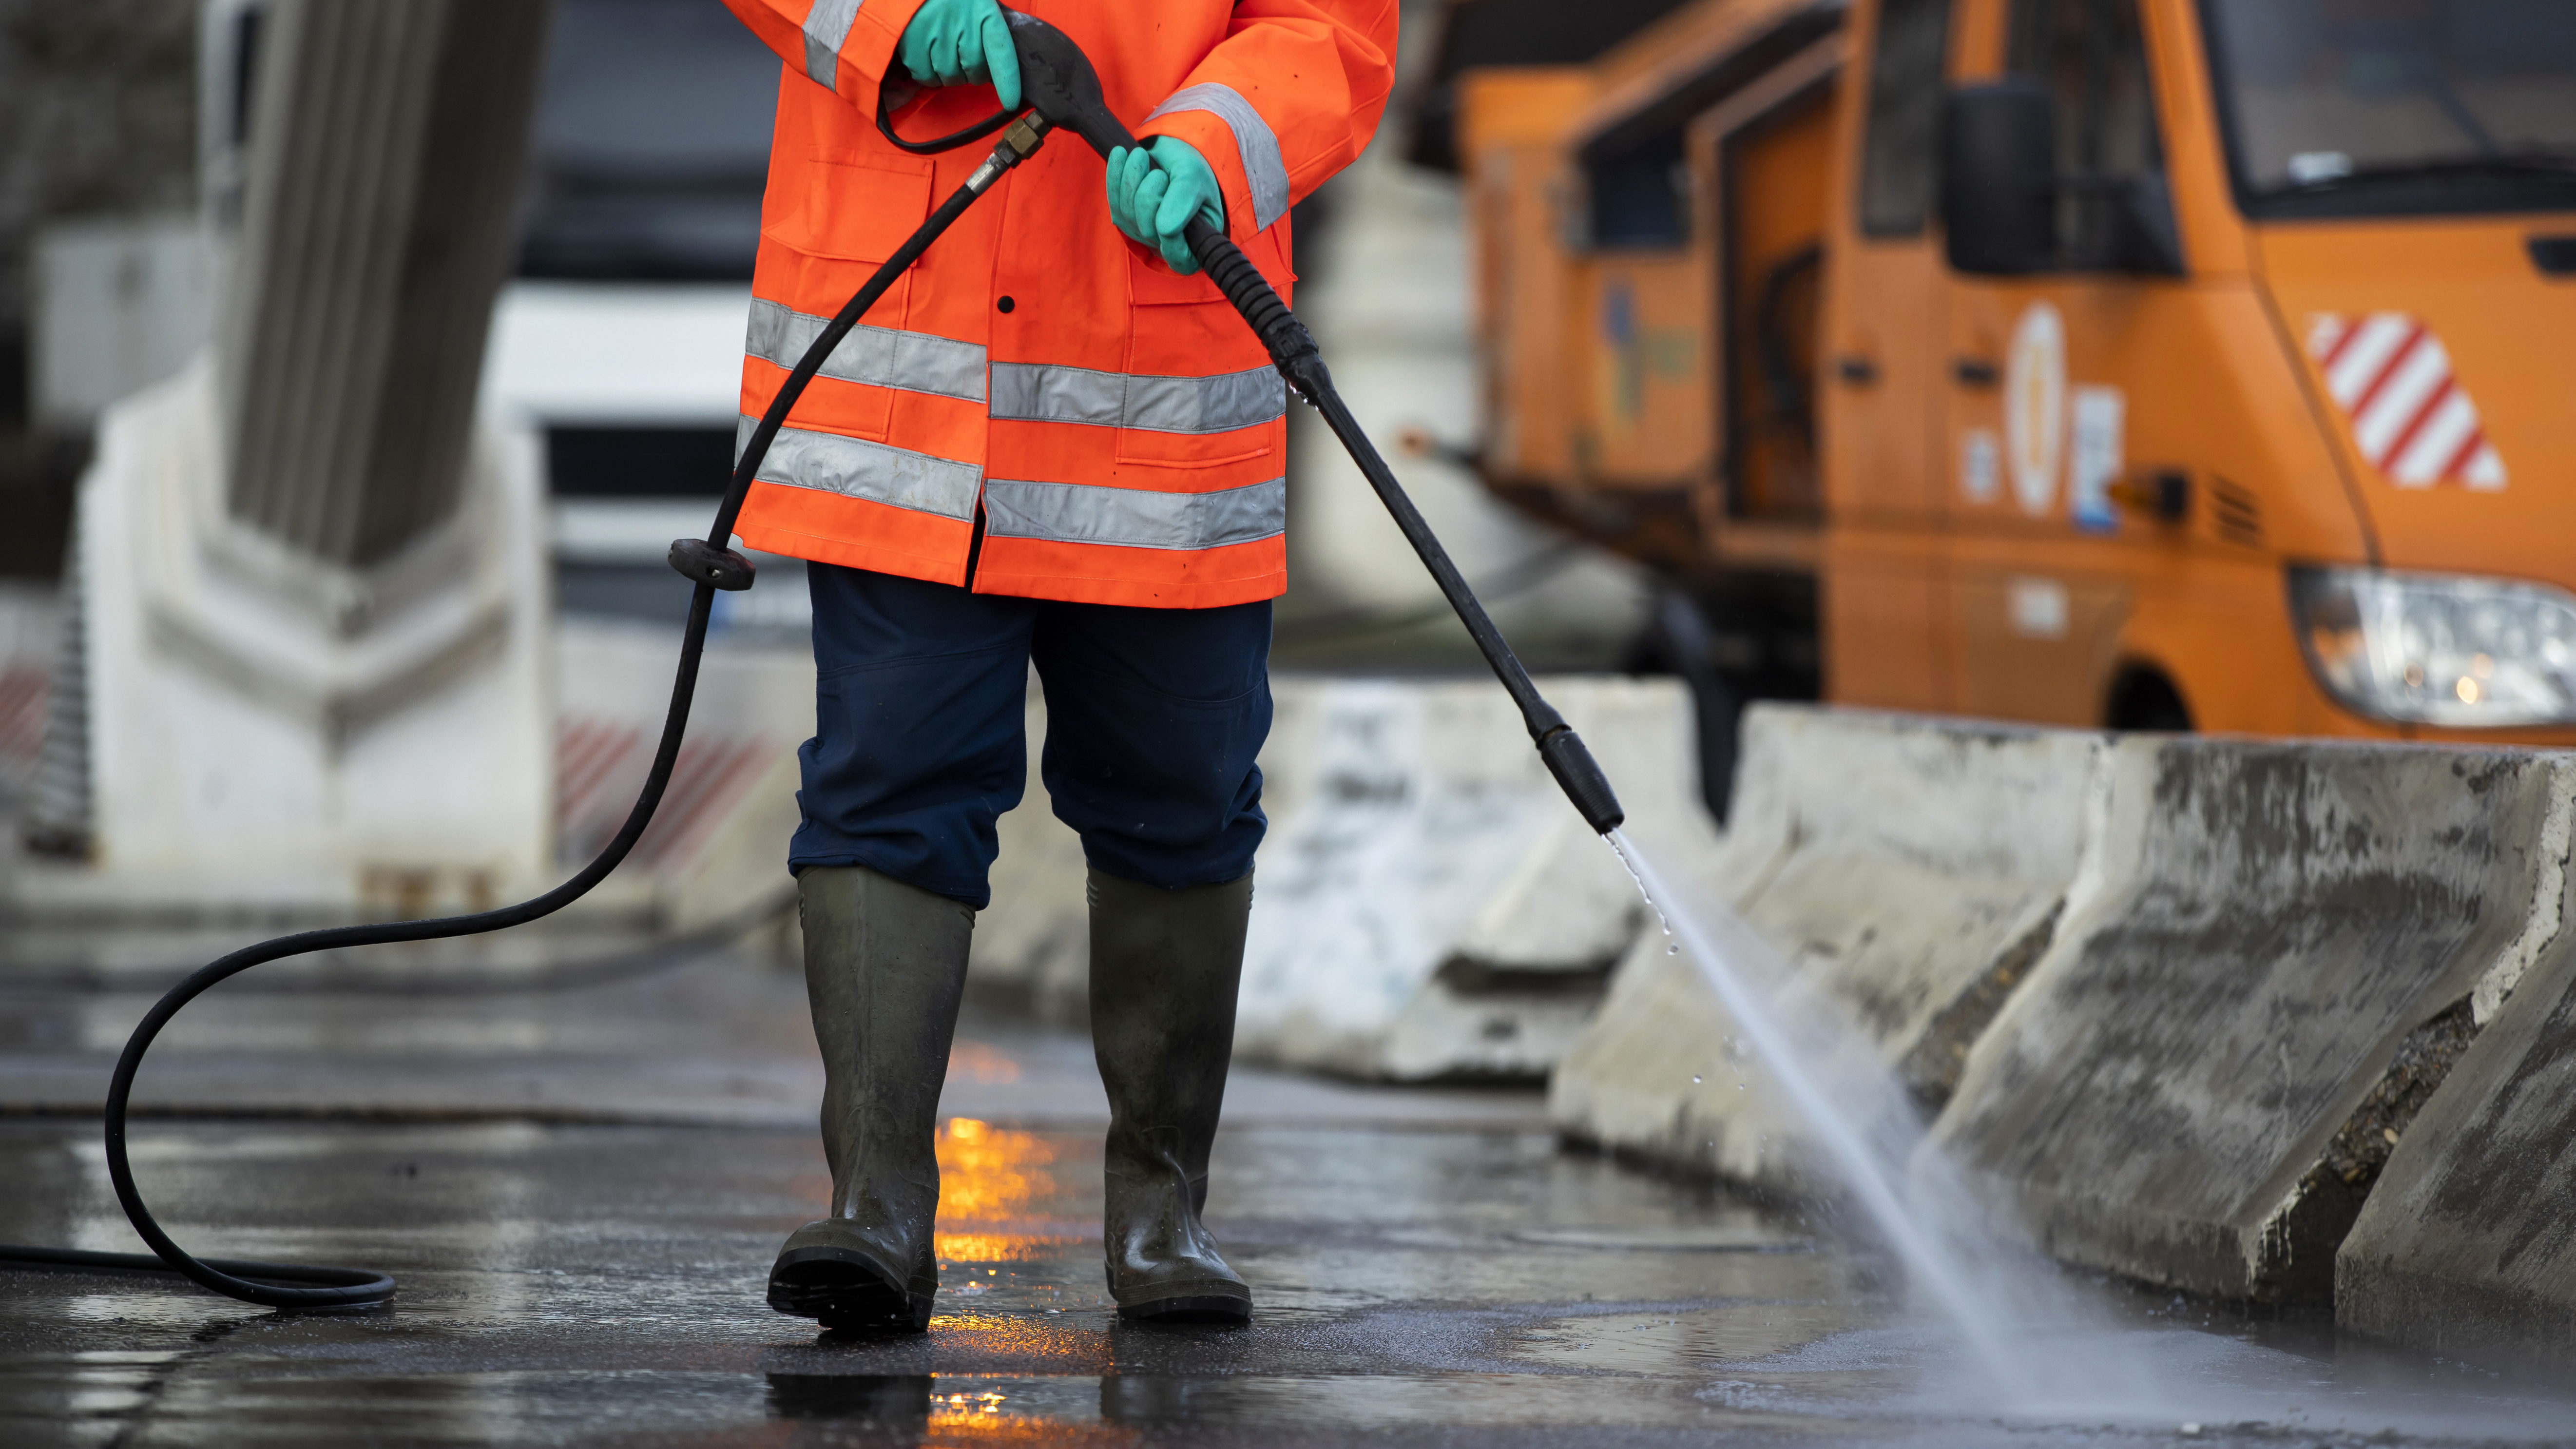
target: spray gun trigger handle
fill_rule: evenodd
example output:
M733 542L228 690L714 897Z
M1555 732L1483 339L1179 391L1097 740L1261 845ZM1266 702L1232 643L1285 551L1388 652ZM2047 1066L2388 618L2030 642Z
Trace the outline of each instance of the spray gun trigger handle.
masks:
M1056 27L1032 15L1003 6L1002 12L1021 66L1024 104L1053 126L1072 130L1104 159L1116 147L1136 145L1135 138L1108 108L1097 73L1078 45Z
M708 583L721 590L736 591L748 590L753 586L756 570L754 564L742 554L729 548L722 548L702 539L683 538L672 542L667 557L674 570L696 583Z

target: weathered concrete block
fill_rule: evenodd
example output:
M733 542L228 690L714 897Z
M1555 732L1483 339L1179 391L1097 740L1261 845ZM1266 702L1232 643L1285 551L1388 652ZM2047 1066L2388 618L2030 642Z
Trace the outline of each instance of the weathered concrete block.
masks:
M1696 869L1662 868L1740 915L1782 953L1799 982L1850 1021L1927 1106L1947 1099L1971 1043L2049 940L2082 851L2084 805L2103 737L1898 715L1764 705L1748 712L1733 818L1721 849ZM1822 1190L1801 1124L1736 1045L1736 1027L1690 961L1669 954L1656 932L1629 956L1603 1009L1551 1078L1550 1119L1570 1138L1793 1195Z
M1459 975L1501 985L1519 975L1606 974L1651 915L1633 879L1580 816L1569 809L1546 812L1535 835L1520 842L1520 853L1509 875L1489 883L1489 893L1451 944L1448 964ZM1639 794L1671 788L1672 781L1656 781L1631 758L1605 768L1632 775ZM1656 819L1668 802L1654 801L1630 808L1641 813L1639 829L1651 831L1669 823Z
M1277 813L1262 855L1238 1030L1238 1050L1255 1058L1369 1077L1536 1075L1593 1005L1610 962L1642 926L1643 916L1610 850L1575 820L1505 696L1487 679L1423 682L1349 680L1300 682L1316 692L1303 807ZM1542 686L1606 764L1638 835L1678 850L1709 835L1697 798L1689 701L1674 681L1556 677Z
M2569 916L2562 893L2556 931L2539 965L2496 1004L2486 1025L2413 1118L2389 1123L2398 1140L2336 1260L2336 1317L2346 1329L2449 1356L2565 1369L2576 1366L2576 943L2562 927Z
M2520 976L2558 933L2571 798L2567 756L2435 748L2139 737L2110 747L2090 847L2051 947L1978 1045L1932 1142L1958 1159L1979 1191L2012 1208L2052 1256L2196 1292L2275 1301L2323 1300L2367 1180L2369 1124L2410 1039L2481 989Z
M1429 979L1387 1026L1377 1070L1401 1081L1436 1077L1541 1080L1579 1037L1599 1006L1614 966L1645 926L1649 913L1635 884L1597 835L1571 810L1551 812L1508 876L1495 884Z

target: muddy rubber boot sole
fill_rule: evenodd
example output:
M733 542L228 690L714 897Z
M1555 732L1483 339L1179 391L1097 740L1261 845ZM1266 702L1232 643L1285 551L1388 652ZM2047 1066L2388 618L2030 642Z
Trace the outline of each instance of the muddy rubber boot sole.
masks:
M1207 1285L1207 1291L1196 1291L1155 1298L1132 1304L1121 1303L1118 1308L1120 1317L1133 1321L1187 1322L1241 1324L1249 1322L1253 1305L1248 1291L1232 1289L1227 1285Z
M926 1331L932 1315L933 1296L913 1292L864 1255L831 1245L790 1249L779 1257L770 1275L766 1302L777 1312L817 1320L825 1330L844 1332L917 1333Z

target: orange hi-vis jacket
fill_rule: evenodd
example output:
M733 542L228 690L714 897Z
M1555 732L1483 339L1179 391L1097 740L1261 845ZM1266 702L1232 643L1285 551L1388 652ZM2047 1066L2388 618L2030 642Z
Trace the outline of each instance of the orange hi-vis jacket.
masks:
M1181 277L1110 223L1102 160L1070 133L1059 135L964 213L832 353L790 415L750 488L735 534L753 549L1022 597L1160 607L1212 607L1273 598L1285 588L1285 388L1261 345L1205 275ZM1390 90L1399 5L1390 0L1012 0L1070 35L1098 69L1109 106L1139 137L1174 136L1196 148L1220 181L1231 235L1284 297L1291 289L1289 207L1356 157L1373 132ZM997 109L990 86L914 89L896 57L897 42L922 0L725 0L784 61L741 391L743 438L826 321L991 151L990 141L923 158L889 144L874 125L883 82L898 133L917 141L957 132Z

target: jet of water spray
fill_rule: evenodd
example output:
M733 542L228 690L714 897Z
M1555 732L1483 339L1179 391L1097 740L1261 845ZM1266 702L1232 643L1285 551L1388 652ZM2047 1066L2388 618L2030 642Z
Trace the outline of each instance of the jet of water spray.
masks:
M1866 1126L1852 1118L1783 1021L1772 996L1749 982L1743 963L1769 951L1749 929L1733 919L1690 909L1622 830L1612 830L1606 837L1662 922L1717 995L1777 1087L1783 1093L1875 1229L1903 1263L1912 1280L1958 1328L1998 1394L2008 1392L2018 1379L2018 1358L2004 1342L2005 1314L1980 1291L1963 1259L1911 1209L1898 1167L1871 1142Z
M1928 1384L1923 1408L2063 1423L2278 1424L2365 1433L2400 1426L2441 1437L2563 1438L2565 1399L2501 1397L2482 1387L2438 1401L2426 1398L2423 1378L2355 1370L2329 1386L2313 1361L2178 1327L2143 1328L2124 1322L2025 1245L1995 1234L1993 1215L1947 1158L1929 1145L1907 1096L1868 1039L1829 998L1720 901L1676 888L1622 831L1607 836L1666 929L1708 984L1823 1160L1902 1264L1918 1292L1956 1327L1984 1382Z

